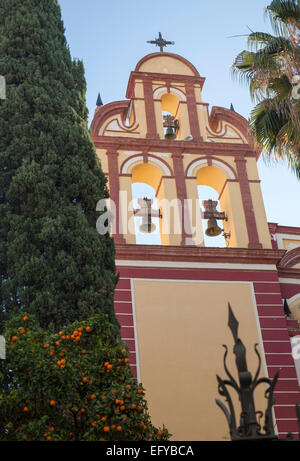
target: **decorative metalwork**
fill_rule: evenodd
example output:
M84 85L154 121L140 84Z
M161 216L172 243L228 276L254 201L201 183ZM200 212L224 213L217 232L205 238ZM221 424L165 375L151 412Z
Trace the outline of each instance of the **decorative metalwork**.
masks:
M229 313L228 325L232 333L234 341L234 346L233 351L236 357L236 364L238 372L239 384L234 378L229 371L227 367L226 360L228 353L228 348L224 345L225 350L224 359L224 368L226 373L229 378L224 380L217 376L219 394L224 397L228 404L228 409L220 400L216 399L217 405L221 408L224 413L228 423L232 441L252 440L256 441L261 440L279 440L274 430L272 408L274 401L273 393L280 372L277 372L272 380L268 378L258 378L260 373L261 365L261 360L256 343L254 349L258 359L258 367L253 380L247 367L246 356L246 348L238 336L238 328L239 324L229 304L228 303ZM255 410L254 396L254 392L261 383L269 385L265 392L265 396L267 400L267 407L265 411L263 427L261 421L264 412ZM229 392L228 387L234 388L238 396L241 406L240 421L237 425L234 406ZM299 406L297 407L298 418L300 414Z
M154 44L160 47L160 52L161 52L165 51L162 49L168 45L173 45L176 43L173 41L168 41L162 38L162 35L160 31L159 34L159 38L154 39L156 40L147 41L147 43Z

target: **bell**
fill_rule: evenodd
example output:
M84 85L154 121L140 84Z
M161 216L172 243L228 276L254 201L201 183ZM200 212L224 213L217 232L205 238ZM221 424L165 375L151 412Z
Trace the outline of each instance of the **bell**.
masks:
M221 234L222 233L222 229L218 226L217 221L216 219L209 219L208 222L208 226L206 232L205 232L207 236L211 237L215 237Z
M142 223L139 228L140 232L145 233L151 233L155 231L156 227L156 226L151 220L151 215L147 216L143 216L142 221Z
M172 127L168 126L165 134L165 139L176 139L176 135L175 131Z

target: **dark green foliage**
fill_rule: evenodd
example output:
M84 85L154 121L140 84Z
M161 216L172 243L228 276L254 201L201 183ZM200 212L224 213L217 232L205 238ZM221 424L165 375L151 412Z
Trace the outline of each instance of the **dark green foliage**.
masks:
M109 235L101 236L96 232L96 221L99 215L96 211L97 200L107 197L106 180L96 156L87 126L87 111L85 101L86 86L82 62L72 60L66 43L59 5L56 0L2 0L0 4L0 73L6 77L7 87L7 99L0 102L0 255L2 322L22 309L37 315L42 328L59 328L78 319L83 320L99 312L107 313L112 321L116 322L113 311L113 293L116 282L113 241Z

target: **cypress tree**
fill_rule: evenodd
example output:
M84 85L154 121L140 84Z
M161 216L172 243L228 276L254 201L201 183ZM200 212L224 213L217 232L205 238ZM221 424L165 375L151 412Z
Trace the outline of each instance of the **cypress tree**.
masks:
M41 327L49 329L60 328L77 320L84 320L98 313L106 313L112 322L117 323L113 309L113 294L116 282L113 239L108 235L98 235L95 224L100 214L95 210L98 200L108 197L106 182L88 131L85 97L86 87L82 62L72 59L66 42L60 8L56 0L0 0L0 74L5 76L7 87L7 99L0 102L0 222L1 324L22 310L37 315Z

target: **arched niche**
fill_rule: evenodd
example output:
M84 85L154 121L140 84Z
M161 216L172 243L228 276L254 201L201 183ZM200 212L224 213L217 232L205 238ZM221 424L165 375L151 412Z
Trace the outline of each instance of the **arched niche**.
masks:
M180 140L189 135L190 135L189 118L186 101L186 97L185 92L178 88L168 87L159 87L154 91L153 96L155 103L157 118L158 125L157 126L158 131L161 135L166 133L164 132L166 131L163 127L163 115L172 115L179 123L179 128L176 139Z
M225 213L227 221L218 221L219 226L223 228L225 233L229 236L226 240L226 246L234 248L234 247L247 248L248 244L248 237L243 205L239 183L237 179L235 170L227 163L220 159L203 157L193 161L187 166L186 173L187 178L194 178L198 190L198 186L209 186L217 192L217 199L219 202L219 206L218 210ZM206 231L207 221L202 224Z
M153 211L158 209L156 196L162 177L162 172L159 167L149 163L135 164L131 171L133 207L138 210L140 206L137 199L149 198L153 201L152 207ZM160 219L155 217L152 218L152 222L156 228L154 232L150 233L142 233L140 230L140 226L142 222L142 218L138 217L134 217L135 225L135 230L136 244L153 245L161 245L160 228Z
M204 212L205 208L203 204L203 201L211 199L214 201L218 201L218 206L216 207L217 211L221 212L220 205L218 198L219 194L215 189L207 185L198 185L197 188L199 200L199 204L202 212ZM207 228L208 222L206 219L203 223L203 227L204 247L217 247L222 248L226 247L226 241L222 233L218 236L214 237L210 237L205 234ZM220 228L223 229L223 222L218 219L217 223Z

